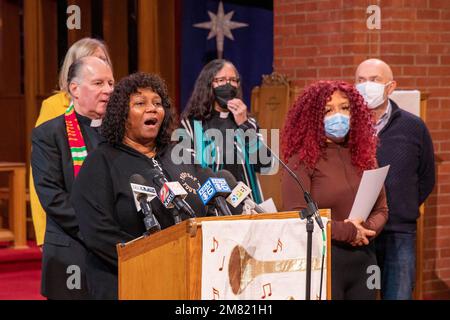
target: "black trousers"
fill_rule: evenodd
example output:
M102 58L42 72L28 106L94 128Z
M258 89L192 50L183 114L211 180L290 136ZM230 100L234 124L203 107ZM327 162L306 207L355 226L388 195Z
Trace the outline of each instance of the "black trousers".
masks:
M373 289L371 285L368 285L368 280L371 282L369 278L374 274L369 267L377 265L375 249L373 242L366 246L358 247L352 247L351 245L332 242L332 300L376 300L376 289Z
M41 291L42 295L49 299L60 300L83 300L90 299L87 286L86 275L86 258L87 252L84 246L78 241L62 233L57 234L46 230L45 240L43 249ZM69 288L67 283L74 271L70 271L69 266L75 266L79 268L80 274L80 288Z

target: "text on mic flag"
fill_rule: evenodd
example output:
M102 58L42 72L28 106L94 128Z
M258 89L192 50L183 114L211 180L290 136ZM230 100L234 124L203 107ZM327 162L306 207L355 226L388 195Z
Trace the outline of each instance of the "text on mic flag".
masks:
M138 212L142 209L141 208L138 198L139 194L144 194L148 195L147 200L149 202L151 202L153 198L155 198L157 195L155 188L139 184L131 183L130 184L133 194L133 198Z
M212 198L217 194L225 194L227 195L232 192L226 181L224 178L220 178L210 177L198 190L198 194L204 205L207 205Z
M228 197L226 198L227 202L233 206L235 208L245 199L249 196L252 190L246 185L242 182L239 182Z
M174 181L176 182L165 182L160 191L159 196L160 194L160 199L163 204L166 208L173 208L174 206L173 201L176 196L181 196L183 200L187 196L187 192L183 187L178 181Z

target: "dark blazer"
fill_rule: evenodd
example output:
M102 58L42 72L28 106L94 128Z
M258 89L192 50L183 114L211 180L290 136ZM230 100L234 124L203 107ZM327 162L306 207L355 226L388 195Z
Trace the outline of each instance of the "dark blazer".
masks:
M73 165L66 132L64 114L44 123L34 129L32 133L32 147L31 162L35 187L40 201L46 213L46 227L43 251L41 293L50 299L85 299L89 297L85 278L85 264L86 250L80 238L79 228L74 210L69 201L70 194L74 178ZM78 120L88 152L92 151L98 144L101 139L95 128L90 127L91 119L77 115ZM68 270L69 266L78 266L81 273L80 282L76 277L77 272ZM71 284L76 288L70 289L67 284ZM78 290L78 282L81 286Z
M435 183L435 164L433 143L429 131L422 119L400 108L394 101L390 100L392 108L391 115L387 123L379 133L379 144L377 148L377 159L380 167L390 164L390 168L385 181L385 185L389 210L389 218L383 232L416 233L416 221L419 216L419 207L426 199L433 190Z

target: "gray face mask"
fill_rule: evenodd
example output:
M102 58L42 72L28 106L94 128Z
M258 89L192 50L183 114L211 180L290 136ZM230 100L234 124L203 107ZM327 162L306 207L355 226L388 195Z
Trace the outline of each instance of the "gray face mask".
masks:
M236 97L237 93L237 88L228 83L225 84L212 89L213 90L216 100L222 109L227 109L227 105L228 101L233 99Z

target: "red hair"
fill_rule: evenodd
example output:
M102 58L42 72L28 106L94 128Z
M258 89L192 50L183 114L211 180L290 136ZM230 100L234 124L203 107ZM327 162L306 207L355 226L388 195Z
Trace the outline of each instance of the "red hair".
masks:
M336 91L340 91L349 99L350 107L350 129L348 135L348 144L351 154L352 164L358 168L361 172L368 169L372 169L376 167L376 151L377 139L370 110L368 109L364 100L355 87L343 81L318 81L306 87L302 95L298 97L296 101L289 111L287 118L282 134L282 151L284 159L288 161L293 155L298 154L299 160L295 167L303 163L309 168L313 168L322 155L323 157L327 144L324 126L325 108L326 103L331 100L332 94Z

